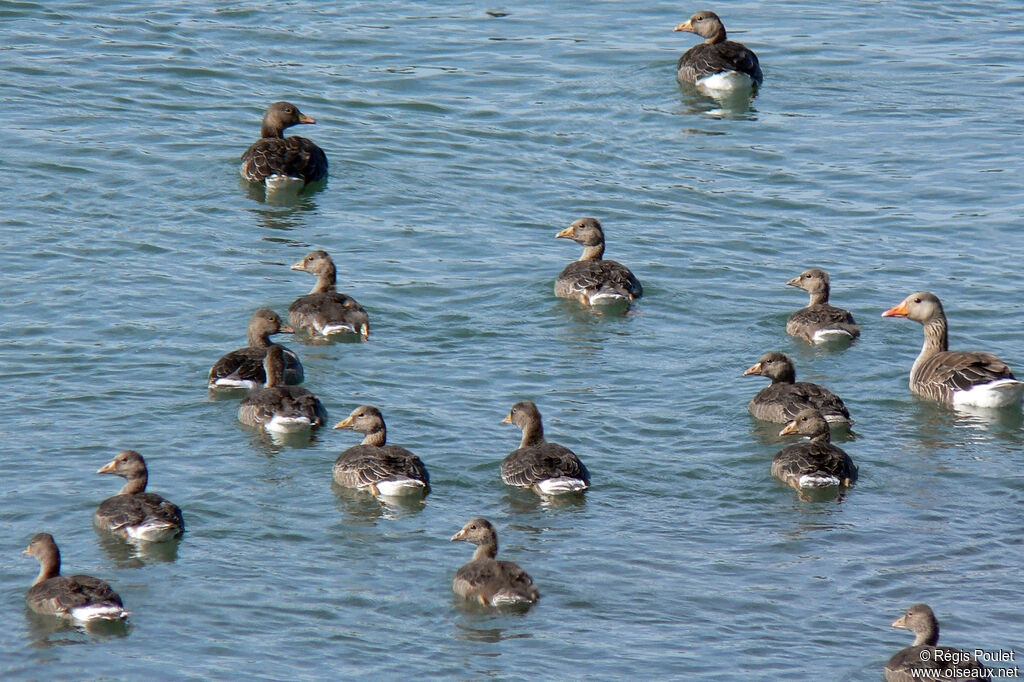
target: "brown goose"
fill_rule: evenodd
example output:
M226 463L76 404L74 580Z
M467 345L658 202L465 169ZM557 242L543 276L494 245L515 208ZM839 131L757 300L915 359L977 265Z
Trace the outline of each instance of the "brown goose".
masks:
M909 296L896 306L882 313L882 317L903 317L920 322L924 329L924 344L911 369L909 383L912 392L923 397L955 405L968 405L980 407L1002 407L1020 404L1024 383L1016 379L1008 366L996 356L985 352L948 350L947 322L941 302L933 293L917 292Z
M913 644L892 656L885 666L884 673L886 682L936 682L953 679L991 680L986 670L971 653L951 647L938 647L939 625L931 608L924 604L916 604L891 624L894 628L911 630L915 635ZM933 676L930 672L940 673Z
M340 486L369 491L376 495L394 496L423 493L429 490L429 475L422 461L410 451L400 446L386 444L386 426L381 413L376 407L363 405L354 409L347 418L336 425L334 429L349 429L365 435L362 443L348 449L337 458L333 470L333 478Z
M830 284L829 275L821 269L811 268L790 280L785 284L803 289L810 294L810 301L808 306L793 313L787 321L786 332L790 335L805 339L813 344L818 344L838 340L851 340L859 337L860 329L850 312L829 304Z
M294 331L290 326L284 325L280 317L273 311L266 308L260 308L252 315L248 327L248 346L227 353L214 364L209 373L208 386L211 390L222 389L251 389L264 384L266 380L263 364L267 348L271 345L270 336L279 333L290 333ZM284 383L291 385L301 384L304 379L303 368L297 354L282 346L285 359Z
M776 423L787 423L793 420L799 412L812 407L820 411L828 423L852 424L849 413L842 400L832 392L814 383L795 381L796 374L794 365L787 355L777 352L764 353L756 363L745 371L743 375L760 375L772 379L772 384L760 391L749 403L748 410L755 418Z
M327 413L321 402L309 391L300 387L282 385L283 365L283 352L280 346L272 345L267 351L264 366L267 379L264 387L255 389L241 401L238 412L238 418L242 423L274 433L288 433L306 431L320 426L327 418Z
M807 442L801 442L786 447L774 456L771 468L772 476L798 490L805 488L821 488L835 486L848 486L856 480L858 471L851 458L841 449L830 443L830 432L828 424L818 410L811 408L801 411L778 435L799 434L811 439Z
M250 146L242 155L240 173L249 182L265 184L270 191L290 185L298 186L323 179L327 176L328 166L326 155L317 145L308 139L299 136L283 137L283 130L297 124L316 124L314 119L301 113L295 105L288 102L280 101L271 104L264 115L261 130L261 138Z
M361 305L351 297L336 291L336 268L330 256L324 250L315 250L290 268L294 270L307 272L317 277L317 283L309 294L298 298L289 307L289 321L293 327L306 329L312 334L327 337L334 334L343 333L359 334L364 341L368 336L368 315Z
M578 220L557 234L555 238L568 238L585 247L581 258L565 267L556 280L554 290L556 296L578 300L587 305L624 302L628 305L642 295L642 286L629 269L616 261L602 259L605 248L603 229L596 218L585 217Z
M478 546L472 560L458 569L453 580L453 591L462 598L476 600L486 606L498 606L534 603L540 596L529 575L513 562L495 560L498 548L496 533L491 523L484 518L470 520L450 541L466 541Z
M583 491L590 486L590 476L588 470L574 453L566 447L544 440L541 416L535 404L529 401L523 401L515 404L502 422L517 425L523 432L520 448L507 455L501 465L501 474L503 482L508 485L533 489L540 494L550 495Z
M38 533L32 537L29 547L22 553L36 557L41 563L40 574L26 594L26 600L30 608L37 613L69 618L80 621L89 621L94 619L117 620L126 618L128 613L124 608L121 599L106 582L87 575L60 576L61 561L60 552L51 534Z
M102 502L94 514L94 524L99 528L130 539L158 542L172 539L181 535L184 529L183 517L179 507L157 494L145 491L148 480L148 470L143 457L136 451L126 450L121 452L110 462L98 470L97 474L114 474L125 478L126 482L117 495Z
M761 84L763 77L756 54L742 44L726 39L726 30L720 18L712 11L699 11L686 22L678 26L673 30L695 33L707 40L687 50L679 59L677 65L677 79L682 83L688 83L712 90L732 90L755 87Z

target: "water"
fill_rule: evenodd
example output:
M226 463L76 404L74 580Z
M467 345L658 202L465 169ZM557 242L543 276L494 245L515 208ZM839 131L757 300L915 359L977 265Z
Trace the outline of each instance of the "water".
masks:
M949 645L1007 650L1024 642L1020 605L1022 417L965 415L911 398L905 380L922 338L918 324L878 316L913 290L934 290L947 305L954 347L991 349L1023 373L1019 263L1023 67L1013 10L1008 3L966 2L949 9L910 0L879 7L874 2L731 4L721 12L731 35L759 53L767 82L750 107L724 108L675 84L674 61L696 38L670 32L697 7L550 2L487 7L469 3L179 4L158 10L124 3L2 3L2 262L3 466L0 668L5 678L301 679L363 676L876 680L887 657L911 641L888 624L913 602L932 604ZM354 434L327 430L304 447L279 447L238 426L235 401L207 399L205 372L221 354L243 344L248 317L260 305L283 311L313 280L287 268L315 247L335 256L341 286L371 312L370 342L296 347L333 423L364 402L382 408L392 440L422 456L435 485L423 508L390 508L331 489L330 465ZM860 466L861 479L842 501L804 503L767 474L779 440L744 409L765 381L739 375L772 348L793 355L800 379L823 382L847 400L858 437L843 444ZM332 166L327 188L293 202L267 203L238 183L238 156L256 136L264 106L284 97L319 121L300 130L325 148ZM129 446L149 460L151 488L183 506L189 530L179 545L142 557L93 533L90 514L118 485L92 472ZM87 634L26 615L23 597L38 567L19 553L40 529L56 535L68 570L109 579L132 612L128 629ZM499 422L520 398L538 402L550 438L577 451L594 476L584 501L549 506L500 484L497 464L518 444L519 432ZM610 256L630 265L646 295L629 315L597 315L552 297L553 278L580 250L553 235L582 214L603 219ZM447 539L474 515L495 522L503 555L529 570L544 596L525 614L492 613L458 605L449 582L472 548ZM807 299L783 282L814 264L833 274L833 301L854 311L864 336L846 351L813 350L783 335L784 319Z

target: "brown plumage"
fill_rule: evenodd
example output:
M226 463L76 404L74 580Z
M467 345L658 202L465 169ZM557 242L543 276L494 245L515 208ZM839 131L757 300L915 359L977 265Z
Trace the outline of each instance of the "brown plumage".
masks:
M805 488L820 488L834 486L848 486L856 480L858 471L851 458L841 449L830 443L830 432L828 424L817 409L810 408L799 413L779 434L784 435L796 433L811 439L807 442L801 442L786 447L774 456L771 467L772 476L798 490Z
M293 327L305 329L312 334L325 337L339 333L359 334L364 341L368 336L368 315L363 307L353 298L336 290L336 268L333 261L324 250L315 250L290 268L294 270L307 272L317 277L317 282L310 294L297 298L289 307L289 321Z
M602 259L605 248L603 229L597 219L588 217L579 219L557 234L555 238L568 238L585 247L580 259L566 266L556 280L554 290L556 296L578 300L587 305L623 302L628 305L642 295L642 285L627 267L613 260Z
M482 604L489 606L532 604L538 599L539 593L530 576L514 562L495 560L498 548L496 533L492 525L486 519L479 518L469 521L450 541L466 541L477 545L473 559L458 569L453 580L453 591L461 597L478 601Z
M924 604L916 604L908 609L902 616L892 623L892 627L909 630L915 634L914 644L894 654L885 665L884 674L886 682L937 682L953 679L990 680L985 667L976 661L971 653L951 647L937 646L939 635L939 624L931 608ZM928 674L931 670L940 674L935 676Z
M180 508L156 493L146 492L148 480L148 470L142 455L132 449L121 452L109 463L97 471L98 474L114 474L125 478L126 482L118 494L102 502L94 514L94 524L99 528L127 538L156 542L164 541L180 536L185 528Z
M921 291L910 295L896 306L882 313L882 317L903 317L917 321L924 326L924 345L910 372L909 385L912 392L923 397L951 404L973 405L983 407L1002 407L1020 404L1024 383L1016 380L1008 365L995 355L985 352L948 350L947 322L941 302L933 293Z
M532 488L540 494L554 494L583 491L589 487L590 477L588 470L574 453L565 447L545 440L540 413L535 404L529 401L523 401L515 404L502 422L513 424L522 429L523 434L520 448L507 455L501 465L501 476L505 484L519 487Z
M326 156L322 150L309 139L298 136L283 137L283 130L297 124L314 124L315 120L301 113L296 106L288 102L279 101L270 105L264 116L261 129L261 138L250 146L242 155L240 173L249 182L274 184L279 181L299 181L306 183L323 179L327 176L328 164Z
M281 346L273 345L268 349L264 363L264 367L267 378L265 386L254 390L240 402L237 418L245 424L278 433L297 432L319 427L327 419L327 413L321 402L309 391L300 387L282 385L283 355Z
M860 329L850 312L829 304L830 286L829 274L820 269L812 268L790 280L785 284L803 289L809 293L810 297L809 305L793 313L787 321L786 332L790 335L802 338L814 344L835 340L851 340L860 336Z
M279 333L292 333L293 329L283 323L280 317L273 311L262 307L253 313L248 326L248 346L229 352L218 360L211 369L208 376L208 388L213 389L230 389L245 388L250 389L263 385L266 380L263 364L267 349L271 345L270 336ZM304 379L303 368L297 354L282 346L285 360L284 383L290 385L300 384Z
M818 409L829 423L839 423L852 424L849 413L842 400L832 392L814 383L795 381L796 375L795 368L789 357L780 352L771 352L763 354L758 362L745 371L743 375L760 375L772 379L772 384L760 391L749 403L748 410L755 418L776 423L789 423L804 409L813 408Z
M349 429L365 435L362 443L348 449L337 458L333 470L333 478L340 486L370 491L375 494L398 495L425 492L429 490L429 475L422 461L410 451L402 447L386 444L386 425L381 413L376 407L364 405L354 409L349 417L336 425L334 429Z
M752 85L761 85L763 77L756 54L748 48L740 43L728 40L725 28L719 17L712 11L700 11L695 14L685 23L678 26L673 30L695 33L707 40L687 50L679 59L677 65L677 78L680 82L694 84L706 78L722 73L735 72L746 75Z
M26 594L26 600L30 608L40 614L70 618L81 621L97 619L114 620L124 619L128 615L118 594L106 582L87 575L60 576L61 561L60 552L51 534L38 532L31 540L29 546L23 553L37 558L41 564L40 574Z

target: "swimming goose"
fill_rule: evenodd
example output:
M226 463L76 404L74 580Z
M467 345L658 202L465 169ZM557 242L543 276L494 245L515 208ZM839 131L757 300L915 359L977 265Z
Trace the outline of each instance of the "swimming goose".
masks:
M818 344L838 340L851 340L859 336L860 329L850 312L829 304L830 284L829 275L821 269L811 268L790 280L785 284L803 289L810 294L809 305L793 313L787 321L786 332L790 335L805 339L813 344Z
M287 433L303 431L320 426L327 418L326 410L320 401L309 391L300 387L282 385L283 361L283 352L280 346L272 345L268 349L264 364L267 379L264 387L255 389L241 401L238 413L239 420L245 424L256 427L275 433Z
M41 564L41 572L25 596L30 608L37 613L69 618L80 621L89 621L95 619L117 620L126 618L128 613L123 607L122 600L105 581L86 575L60 576L61 561L60 552L51 534L38 533L32 537L29 547L22 553L37 558Z
M778 435L799 434L811 439L807 442L801 442L786 447L774 456L771 468L771 475L798 490L805 488L821 488L833 486L848 486L856 480L858 471L851 458L841 449L830 443L830 432L828 424L818 410L811 408L801 411Z
M293 327L306 329L312 334L317 334L324 337L339 333L350 333L359 334L364 341L368 336L368 315L361 305L351 297L336 291L336 268L330 256L324 250L317 250L310 253L302 260L290 267L292 270L303 271L317 276L317 283L309 294L298 298L289 307L289 321Z
M909 383L912 392L923 397L954 405L967 405L992 408L1020 404L1024 386L1024 382L1016 380L1008 365L991 353L972 351L948 351L947 322L941 302L933 293L917 292L909 296L896 306L882 313L882 317L903 317L920 322L924 329L924 344L911 369Z
M180 508L158 494L145 491L148 480L148 470L143 458L137 451L125 450L96 472L100 474L114 474L125 478L126 482L117 495L102 502L94 514L94 524L99 528L127 538L155 542L160 542L180 536L185 528Z
M772 383L757 394L749 403L748 410L755 418L776 423L789 423L802 410L812 407L820 411L828 423L852 424L849 413L842 400L832 392L814 383L795 381L796 374L794 365L787 355L777 352L769 352L761 356L758 362L743 372L743 376L760 375L772 379Z
M642 294L642 286L629 269L616 261L602 259L605 248L604 235L600 222L595 218L586 217L578 220L557 234L555 238L568 238L585 247L580 259L566 266L556 280L554 291L556 296L578 300L588 305L624 302L628 305Z
M284 325L277 313L262 307L253 313L248 326L248 346L227 353L214 364L209 373L208 386L211 390L222 389L251 389L263 385L266 380L263 364L267 349L271 344L270 335L280 333L294 333L292 327ZM282 346L285 359L284 383L291 385L301 384L304 379L303 368L297 354Z
M764 79L755 53L743 45L726 39L726 30L720 18L712 11L699 11L686 22L678 26L673 30L695 33L707 40L687 50L679 59L677 65L677 79L682 83L690 83L712 90L732 90L759 86Z
M483 518L476 518L467 523L450 541L467 541L477 546L472 560L458 569L453 580L453 591L461 597L478 601L483 605L498 606L534 603L540 596L529 575L514 562L495 560L498 548L496 533L491 523Z
M515 404L502 422L517 425L523 432L520 448L507 455L501 465L501 474L503 482L508 485L533 489L540 494L548 495L584 491L590 486L590 476L588 470L574 453L566 447L544 440L541 416L535 404L529 401L523 401Z
M885 666L884 673L886 682L936 682L953 679L990 680L986 670L969 652L951 647L938 647L939 624L931 608L924 604L916 604L891 624L894 628L911 630L915 635L913 644L892 656ZM927 674L932 670L939 675Z
M314 119L301 113L295 105L288 102L281 101L271 104L264 115L259 140L252 144L242 155L240 172L243 178L251 182L265 184L270 191L289 185L299 185L323 179L327 176L328 166L326 154L311 140L298 136L283 137L284 129L297 124L315 124Z
M400 446L386 444L386 426L381 413L376 407L364 405L354 409L348 417L336 425L334 429L349 429L365 435L362 443L348 449L337 458L333 470L333 478L340 486L369 491L376 495L395 496L427 492L429 488L429 475L422 461L410 451Z

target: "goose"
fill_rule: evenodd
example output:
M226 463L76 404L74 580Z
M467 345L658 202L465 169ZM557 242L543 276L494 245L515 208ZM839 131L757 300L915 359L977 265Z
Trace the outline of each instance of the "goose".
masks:
M386 444L386 426L382 415L378 408L365 405L354 409L346 419L338 423L334 428L352 430L365 435L361 444L349 448L338 457L333 468L333 477L339 486L369 491L376 495L396 496L428 492L429 488L429 475L422 461L410 451L400 446Z
M214 364L208 375L208 386L210 390L227 389L252 389L264 384L266 380L263 364L267 349L271 345L270 336L279 333L293 333L293 328L284 324L278 314L266 308L260 308L253 313L248 326L248 346L227 353ZM299 385L304 379L303 368L297 354L282 346L285 361L284 384Z
M271 103L263 117L260 138L242 154L240 172L243 178L250 182L263 184L271 191L289 186L300 188L307 183L321 180L327 176L328 162L323 150L310 140L299 136L283 137L283 131L288 127L299 124L315 124L314 119L301 113L296 105L283 101Z
M579 492L589 488L590 478L588 470L572 451L560 445L546 441L544 437L541 416L535 404L529 401L522 401L515 404L502 422L518 426L523 434L520 447L505 457L501 465L501 474L503 482L508 485L532 489L543 495Z
M274 433L288 433L306 431L320 426L327 418L327 413L321 402L309 391L299 387L282 385L283 362L283 352L280 346L272 345L267 351L264 366L267 379L264 387L255 389L241 401L238 412L238 418L242 423Z
M307 272L317 277L317 282L310 294L297 298L289 307L289 321L295 329L305 329L311 334L326 337L340 333L359 334L363 341L368 337L368 315L362 306L351 297L336 291L336 269L333 261L325 251L317 250L310 253L302 260L291 266L292 270Z
M818 344L840 340L851 340L859 337L860 329L850 312L829 304L830 278L826 272L817 268L812 268L789 280L786 285L803 289L809 293L810 299L808 306L793 313L787 321L786 330L787 334Z
M565 267L556 280L554 290L556 296L578 300L587 305L593 305L623 302L628 305L642 295L642 285L627 267L613 260L603 259L605 247L603 228L597 218L585 217L574 222L568 227L558 233L555 237L570 239L585 247L581 258Z
M472 559L457 570L453 582L453 591L463 599L476 600L487 606L503 606L535 603L540 595L530 576L514 562L495 560L498 549L496 532L490 522L482 518L477 518L468 522L450 541L467 541L477 546Z
M892 623L892 627L911 631L915 634L914 644L894 654L885 665L884 674L886 682L936 682L953 679L991 680L984 666L977 662L971 653L951 647L938 647L939 624L931 608L925 604L917 604L912 606L901 616ZM932 676L931 672L939 673Z
M924 331L924 344L911 369L909 383L911 392L926 398L954 405L996 408L1020 404L1024 383L1016 379L1007 364L991 353L972 351L948 351L947 322L941 302L933 293L921 291L910 295L896 306L882 313L882 317L903 317L922 323Z
M97 474L113 474L125 478L126 482L117 495L102 502L94 514L94 524L99 528L129 539L157 542L169 540L181 535L184 530L184 522L180 508L156 493L146 492L148 476L147 466L141 454L133 450L124 450L107 464L98 470Z
M835 486L848 486L856 480L858 471L849 455L831 443L829 426L819 411L812 407L800 412L778 435L787 435L796 433L809 438L809 442L801 442L785 447L774 456L771 467L772 476L798 490L805 488L821 488Z
M23 553L37 558L41 565L41 572L26 594L26 600L30 608L37 613L67 618L85 622L98 619L111 620L121 620L129 616L120 597L105 581L85 575L62 576L60 572L61 564L60 552L52 535L48 533L37 533L32 538L28 547Z
M841 399L832 392L817 384L806 382L796 382L795 368L790 358L781 352L769 352L761 356L757 362L743 373L744 376L755 375L765 376L772 380L772 384L761 390L749 403L748 410L755 418L765 421L777 423L787 423L793 420L800 411L812 407L818 409L829 424L853 424L849 412Z
M689 83L714 91L749 89L759 86L764 81L756 54L742 44L726 39L726 30L720 18L713 12L704 10L696 13L686 22L677 26L674 30L694 33L707 40L687 50L677 62L677 79L682 83Z

